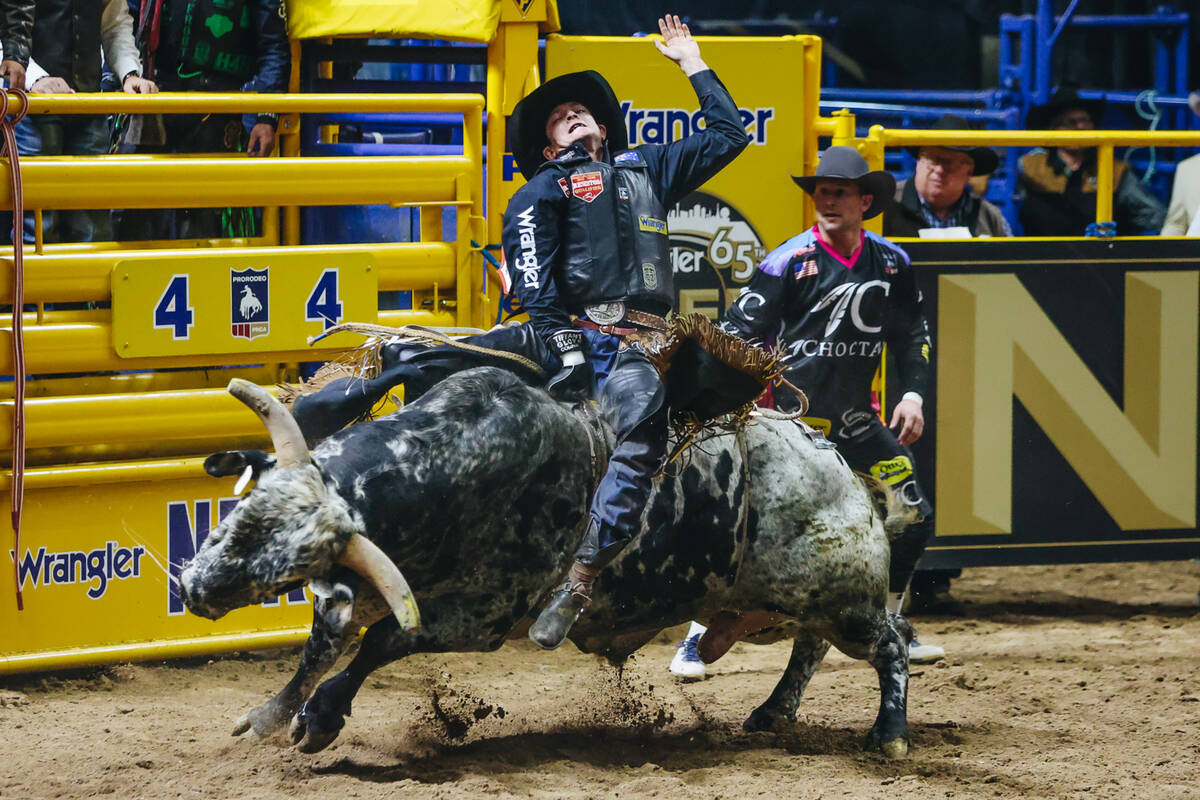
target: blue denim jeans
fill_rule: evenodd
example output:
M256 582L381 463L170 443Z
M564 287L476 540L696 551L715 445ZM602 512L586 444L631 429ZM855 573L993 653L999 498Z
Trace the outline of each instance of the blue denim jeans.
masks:
M15 129L19 156L97 155L107 153L110 136L108 119L102 116L47 116L27 116ZM46 242L85 242L111 240L112 234L109 209L63 211L43 210L43 237ZM34 214L27 212L24 219L24 240L28 243L34 242ZM6 228L11 231L10 221ZM11 220L6 213L5 220Z

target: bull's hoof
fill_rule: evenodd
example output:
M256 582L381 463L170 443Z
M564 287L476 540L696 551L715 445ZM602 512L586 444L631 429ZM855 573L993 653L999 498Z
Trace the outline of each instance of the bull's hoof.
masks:
M349 714L349 707L342 713L336 712L322 713L319 695L315 695L302 705L299 711L293 718L289 727L289 734L291 741L301 752L314 753L321 751L336 739L345 723L344 714Z
M881 732L877 724L869 731L864 747L869 750L879 750L887 759L899 759L907 756L909 747L907 731L899 734L893 733L885 734Z
M774 730L782 722L794 723L796 717L769 710L764 706L760 706L742 723L743 730L748 733Z
M298 713L289 727L289 732L293 745L301 752L308 754L315 754L325 749L338 737L340 730L329 732L318 732L308 726L300 720L300 716Z
M275 706L271 703L267 703L252 709L237 719L232 735L236 737L241 737L253 741L268 739L282 732L287 725L289 716L281 716L275 712Z

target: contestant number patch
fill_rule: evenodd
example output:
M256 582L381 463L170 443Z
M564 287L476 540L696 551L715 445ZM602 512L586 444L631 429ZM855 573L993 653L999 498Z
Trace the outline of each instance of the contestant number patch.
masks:
M112 273L112 346L120 357L178 356L308 350L307 338L343 321L375 321L378 314L378 274L371 253L361 251L336 254L290 254L180 257L169 259L127 260L116 263Z

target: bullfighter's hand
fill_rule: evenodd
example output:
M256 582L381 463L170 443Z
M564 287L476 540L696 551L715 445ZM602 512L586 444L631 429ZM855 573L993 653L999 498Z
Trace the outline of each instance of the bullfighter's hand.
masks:
M900 444L906 446L918 440L923 433L924 421L922 405L912 399L902 399L895 407L889 427L894 430L898 429L897 438Z
M699 45L692 36L687 25L681 22L678 15L668 15L658 20L662 40L653 40L659 52L679 65L686 75L690 76L708 68L701 58Z
M265 157L270 155L274 148L275 138L275 128L268 123L257 123L252 127L247 148L247 154L251 157Z
M51 76L47 75L40 78L29 88L32 93L61 94L74 93L74 89L61 77Z
M26 86L26 68L18 62L10 59L5 59L0 64L0 77L5 78L8 82L9 88L16 89L25 90Z
M157 93L159 89L158 85L153 81L135 74L131 74L124 79L123 86L124 93L139 94L144 94Z

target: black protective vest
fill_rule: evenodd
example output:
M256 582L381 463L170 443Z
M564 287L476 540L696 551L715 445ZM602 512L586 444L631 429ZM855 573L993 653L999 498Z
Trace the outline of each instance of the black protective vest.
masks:
M72 88L79 92L98 92L100 88L101 68L101 22L103 3L92 0L40 0L36 3L32 41L32 57L49 75L65 79Z
M617 156L613 165L589 160L563 165L564 173L557 181L568 198L564 234L565 249L558 287L568 309L577 314L587 305L605 301L625 300L636 308L663 313L674 306L675 300L665 210L654 190L645 162L631 150Z

